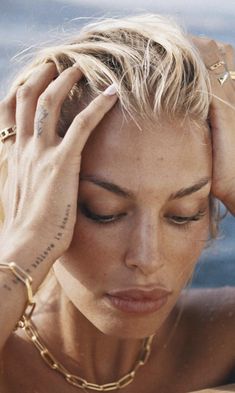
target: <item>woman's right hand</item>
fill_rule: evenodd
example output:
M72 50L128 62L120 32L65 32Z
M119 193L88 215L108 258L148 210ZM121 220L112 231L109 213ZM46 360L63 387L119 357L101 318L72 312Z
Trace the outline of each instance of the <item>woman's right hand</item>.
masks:
M15 143L12 144L13 138L8 139L3 143L11 143L8 161L8 178L2 193L5 218L4 224L1 234L5 247L9 247L12 240L31 233L33 241L28 246L39 252L37 259L34 258L35 263L40 262L42 258L54 261L66 251L72 239L76 217L81 153L90 134L118 99L116 94L109 95L103 94L97 97L81 112L76 116L63 138L58 135L57 129L62 103L75 83L83 76L77 65L64 70L54 81L57 74L56 67L51 63L39 65L28 80L16 91L16 96L12 95L5 107L10 112L16 102L15 118L17 131ZM0 117L1 129L11 124L4 124ZM12 113L4 118L14 118Z

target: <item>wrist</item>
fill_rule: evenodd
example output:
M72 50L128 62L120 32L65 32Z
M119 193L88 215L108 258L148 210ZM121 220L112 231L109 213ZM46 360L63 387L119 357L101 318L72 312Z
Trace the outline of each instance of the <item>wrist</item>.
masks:
M29 248L32 243L33 236L30 232L24 233L22 233L22 232L18 234L15 230L9 232L5 231L0 233L0 260L9 261L9 262L15 258L20 259L18 258L24 257L25 252L27 248Z
M49 251L46 256L42 254L43 245L42 245L37 234L28 231L24 233L15 233L13 234L5 232L0 238L0 262L6 262L4 263L14 262L28 274L32 277L32 285L33 293L35 293L42 282L43 282L55 260Z

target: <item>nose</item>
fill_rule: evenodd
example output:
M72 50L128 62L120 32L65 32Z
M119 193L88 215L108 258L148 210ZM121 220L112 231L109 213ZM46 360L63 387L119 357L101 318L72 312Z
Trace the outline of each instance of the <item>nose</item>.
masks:
M128 246L125 257L125 263L127 267L134 269L139 269L145 276L150 275L154 273L158 270L163 267L163 256L161 252L161 247L163 247L161 240L157 222L156 217L143 217L139 219L139 222L134 224L130 236L128 240Z

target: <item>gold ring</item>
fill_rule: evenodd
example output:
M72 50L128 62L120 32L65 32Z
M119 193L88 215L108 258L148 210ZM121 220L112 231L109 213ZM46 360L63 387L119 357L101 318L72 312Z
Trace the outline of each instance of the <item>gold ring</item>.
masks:
M219 61L208 67L211 71L213 71L221 67L221 66L225 66L225 62L222 60Z
M0 131L0 141L3 142L8 138L14 135L16 135L16 127L14 124L14 126L6 128Z

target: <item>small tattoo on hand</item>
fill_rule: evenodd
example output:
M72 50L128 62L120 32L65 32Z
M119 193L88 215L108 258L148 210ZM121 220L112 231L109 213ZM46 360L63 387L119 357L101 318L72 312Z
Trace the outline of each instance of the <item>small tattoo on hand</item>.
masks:
M36 126L37 137L40 137L43 131L43 122L49 114L49 113L45 108L41 106L37 115L36 120L35 122Z

